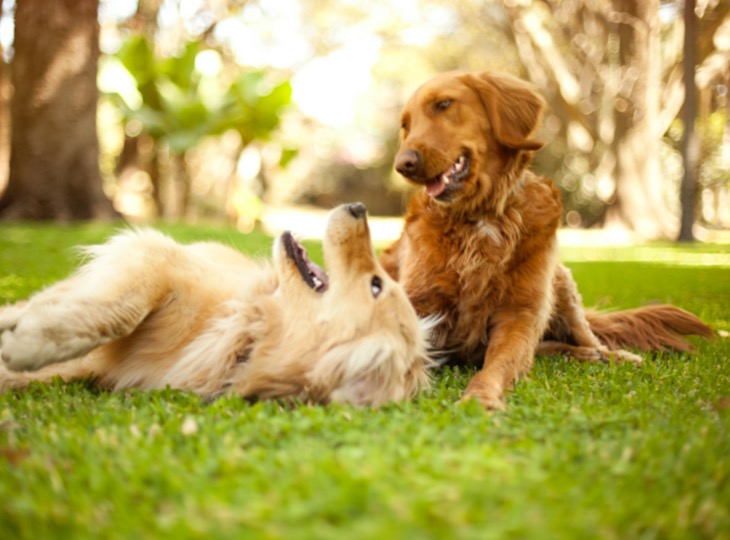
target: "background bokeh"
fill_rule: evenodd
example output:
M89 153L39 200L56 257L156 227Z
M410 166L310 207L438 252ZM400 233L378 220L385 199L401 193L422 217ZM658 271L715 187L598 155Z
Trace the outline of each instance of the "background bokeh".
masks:
M547 146L535 156L535 170L554 179L563 192L567 227L620 226L654 237L673 237L678 226L683 165L680 149L684 98L681 65L684 50L682 2L654 0L640 3L617 0L554 1L546 0L384 0L373 3L339 0L101 0L99 7L100 36L98 130L103 187L119 212L132 219L228 219L243 229L253 228L267 208L306 204L327 208L346 200L363 200L373 214L398 215L403 210L410 191L391 166L397 143L398 113L405 99L419 84L440 70L502 70L531 81L550 103L539 136ZM699 141L697 223L706 228L724 228L730 224L730 134L728 90L730 83L730 3L719 1L697 1L697 130ZM7 112L13 90L10 76L1 78L3 103L0 189L7 182L10 128ZM4 0L0 32L5 74L13 58L15 0Z

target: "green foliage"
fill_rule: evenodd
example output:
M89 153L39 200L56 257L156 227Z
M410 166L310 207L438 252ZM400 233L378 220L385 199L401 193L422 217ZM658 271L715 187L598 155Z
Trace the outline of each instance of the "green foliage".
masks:
M473 371L443 368L435 374L433 389L414 400L373 410L338 406L288 406L275 402L247 403L230 396L210 403L190 394L174 391L108 393L81 383L42 385L0 395L0 524L3 538L396 538L730 538L730 343L720 338L710 342L698 341L697 355L659 354L640 367L588 365L557 359L539 358L532 373L509 395L507 412L486 415L475 404L455 404ZM676 249L666 246L565 251L586 301L610 307L631 307L650 301L669 301L695 310L719 329L730 329L730 276L726 245ZM70 245L101 241L112 229L97 225L50 227L5 226L0 245L0 299L13 300L65 275L76 263L68 258ZM170 226L165 230L180 240L217 239L262 256L269 250L270 240L261 234L241 235L232 230ZM705 255L720 266L691 264ZM321 260L321 252L312 245L313 258ZM620 262L602 262L601 255Z
M282 113L291 104L291 86L288 80L272 86L263 71L248 70L236 78L227 88L221 87L221 81L205 81L206 77L196 68L196 61L204 50L199 41L189 41L177 57L157 58L147 37L133 34L124 43L112 61L118 61L133 79L138 93L137 100L131 99L120 92L111 92L110 96L127 121L136 120L140 122L143 130L155 139L167 143L172 153L181 154L193 147L205 136L221 134L229 130L237 131L245 145L256 139L266 139L278 127Z

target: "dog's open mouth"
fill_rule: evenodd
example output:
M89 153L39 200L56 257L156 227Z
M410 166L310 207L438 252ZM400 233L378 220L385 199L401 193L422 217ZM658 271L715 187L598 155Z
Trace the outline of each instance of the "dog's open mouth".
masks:
M295 240L289 231L285 231L282 235L282 240L284 244L286 254L295 264L304 281L315 291L320 293L327 290L329 281L326 272L320 267L309 259L308 253L304 247Z
M460 183L467 178L470 169L471 159L469 153L463 153L453 164L450 168L426 183L426 191L432 197L437 199L442 197L452 190L459 187Z

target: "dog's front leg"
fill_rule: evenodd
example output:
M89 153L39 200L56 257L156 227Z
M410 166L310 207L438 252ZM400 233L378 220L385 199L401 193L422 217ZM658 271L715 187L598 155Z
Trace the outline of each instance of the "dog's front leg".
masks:
M512 387L518 378L528 372L532 366L535 350L544 324L541 319L546 316L531 309L516 309L499 312L493 319L490 331L490 337L482 369L476 373L466 388L462 401L476 399L487 410L504 410L504 392Z
M96 268L92 264L78 274L39 293L25 303L7 307L0 312L0 357L7 368L14 371L35 370L45 365L80 357L99 346L130 334L154 307L154 299L160 295L152 290L156 287L154 275L146 276L129 264L125 267L120 264L115 273L106 266Z

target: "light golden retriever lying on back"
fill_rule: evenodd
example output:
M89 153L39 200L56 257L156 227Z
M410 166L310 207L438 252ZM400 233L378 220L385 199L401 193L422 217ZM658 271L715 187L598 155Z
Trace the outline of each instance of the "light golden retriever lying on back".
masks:
M409 397L428 385L428 321L420 321L401 287L388 277L374 256L364 205L355 204L338 207L330 214L323 246L327 273L310 261L304 248L286 232L275 240L272 263L256 263L232 249L211 242L183 246L152 230L120 233L106 244L86 249L92 259L74 275L24 302L0 310L1 356L8 369L0 366L0 389L23 387L33 380L92 378L100 386L118 390L135 387L144 389L177 388L212 397L227 391L249 398L289 397L317 403L339 402L376 405Z
M602 315L586 314L570 271L559 262L557 235L562 209L559 191L549 179L537 176L528 168L534 151L543 145L532 137L539 124L545 101L524 82L498 73L451 73L440 74L419 87L406 103L401 116L400 148L395 164L398 171L411 182L422 187L409 203L402 235L380 258L385 269L404 286L419 315L441 315L433 340L435 347L452 353L458 360L481 366L466 389L465 398L475 398L488 409L504 408L504 392L521 376L530 371L534 354L562 353L579 360L641 362L641 358L625 348L649 351L691 348L684 336L692 333L711 338L712 330L694 315L674 306L653 306Z

